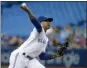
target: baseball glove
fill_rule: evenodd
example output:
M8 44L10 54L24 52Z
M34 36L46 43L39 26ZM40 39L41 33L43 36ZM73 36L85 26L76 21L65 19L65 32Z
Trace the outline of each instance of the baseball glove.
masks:
M69 44L70 43L66 42L60 47L61 48L57 51L58 52L52 55L52 59L58 57L63 56L65 51L66 51L67 48Z

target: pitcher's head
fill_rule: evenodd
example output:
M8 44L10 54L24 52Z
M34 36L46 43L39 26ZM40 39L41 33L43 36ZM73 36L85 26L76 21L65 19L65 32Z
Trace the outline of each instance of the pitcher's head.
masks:
M53 18L49 18L44 16L40 16L38 19L45 31L50 28L50 24L53 20Z

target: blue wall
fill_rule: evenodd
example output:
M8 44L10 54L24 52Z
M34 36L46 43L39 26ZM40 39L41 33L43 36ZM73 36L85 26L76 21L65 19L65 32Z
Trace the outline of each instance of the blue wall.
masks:
M75 67L80 66L86 67L87 65L87 59L86 50L82 49L79 50L78 48L78 50L74 49L70 50L67 50L67 55L66 53L63 57L59 57L51 60L46 61L48 60L44 61L42 59L42 62L40 59L40 63L41 62L45 65L48 66L77 66ZM15 48L16 47L10 46L7 47L3 46L1 48L1 53L2 51L1 56L1 60L2 66L4 64L8 64L9 62L9 57L11 53ZM52 50L48 49L47 53L53 53L54 51L54 49L50 49Z
M53 17L54 19L53 23L51 24L55 25L58 25L63 26L71 22L76 23L74 24L78 23L78 21L82 20L86 20L86 2L26 2L28 6L35 15L37 17L42 15L50 17ZM32 30L33 26L28 18L28 16L24 11L20 9L20 6L19 6L21 2L16 2L18 3L14 2L2 2L2 33L5 33L11 35L28 35Z

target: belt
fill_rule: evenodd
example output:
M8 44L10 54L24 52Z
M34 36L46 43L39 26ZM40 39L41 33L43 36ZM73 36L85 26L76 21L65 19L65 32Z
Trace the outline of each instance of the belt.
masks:
M30 60L34 59L28 55L25 54L27 53L23 53L24 57L25 55L27 59L28 58Z

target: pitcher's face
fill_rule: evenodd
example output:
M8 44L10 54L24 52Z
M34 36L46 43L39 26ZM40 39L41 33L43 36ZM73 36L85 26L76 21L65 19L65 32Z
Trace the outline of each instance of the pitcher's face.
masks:
M41 22L44 29L46 29L46 30L50 28L50 22L48 21L45 21Z

